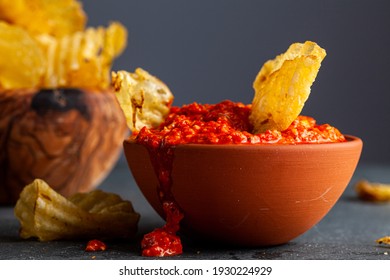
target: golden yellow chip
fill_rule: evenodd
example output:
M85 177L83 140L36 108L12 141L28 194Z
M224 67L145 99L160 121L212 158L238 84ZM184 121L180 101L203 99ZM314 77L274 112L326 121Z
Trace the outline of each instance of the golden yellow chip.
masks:
M373 183L365 180L361 180L360 182L359 180L355 186L355 189L360 199L369 201L378 202L385 202L390 201L390 184Z
M101 239L114 238L126 238L133 237L136 232L140 215L134 211L131 202L123 200L117 195L97 190L84 194L77 194L67 199L56 192L40 179L36 179L31 184L26 186L22 192L14 210L16 216L19 220L21 225L20 236L24 238L37 237L40 241L44 241L64 239L88 239L97 238Z
M376 240L377 243L380 244L390 245L390 236L385 236Z
M105 58L107 60L109 60L116 57L123 52L127 44L127 30L123 25L118 22L112 22L108 27L105 32L104 43L104 48L102 54Z
M0 53L2 57L0 60L0 89L29 88L38 86L41 82L41 79L45 70L45 60L44 55L38 44L34 40L25 30L19 27L10 25L0 21Z
M170 109L170 107L173 101L173 95L167 86L160 80L141 68L137 68L135 72L131 73L124 71L112 72L112 82L117 98L126 118L128 127L133 131L139 131L142 127L155 128L163 122Z
M93 28L88 28L84 31L65 36L61 38L57 38L47 35L38 35L36 39L46 55L47 66L41 87L47 87L51 88L60 87L78 87L107 89L110 84L110 72L113 60L124 50L127 42L127 31L124 26L117 22L113 22L106 28L101 27Z
M85 29L86 19L87 19L80 3L75 0L0 0L0 19L4 20L12 24L17 25L26 29L32 34L46 34L58 37L60 37Z
M252 111L250 116L250 120L254 127L254 133L260 133L269 130L276 130L283 131L298 117L310 93L310 88L316 77L322 61L326 55L326 51L313 42L308 41L303 44L299 43L292 44L286 52L278 56L273 60L267 61L261 69L256 78L253 84L255 95L252 104Z

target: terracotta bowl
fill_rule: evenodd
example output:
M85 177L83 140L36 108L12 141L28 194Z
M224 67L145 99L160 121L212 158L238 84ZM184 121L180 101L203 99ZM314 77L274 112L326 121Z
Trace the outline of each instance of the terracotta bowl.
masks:
M13 204L18 198L20 192L25 185L30 183L36 178L44 179L51 186L63 195L68 196L76 192L82 192L91 190L101 182L112 168L121 151L123 139L127 134L127 130L124 117L112 92L99 92L88 90L73 89L41 90L28 89L24 90L4 91L0 92L0 204Z
M304 233L320 221L336 203L350 181L359 160L362 148L362 142L359 138L348 136L348 141L343 143L320 144L282 145L180 145L175 148L172 175L173 184L172 191L175 199L183 210L185 215L181 225L185 233L191 236L226 242L232 244L248 246L268 246L286 243ZM123 144L128 163L136 182L146 198L157 212L163 217L162 207L157 195L157 186L158 182L151 163L147 149L143 146L127 140Z

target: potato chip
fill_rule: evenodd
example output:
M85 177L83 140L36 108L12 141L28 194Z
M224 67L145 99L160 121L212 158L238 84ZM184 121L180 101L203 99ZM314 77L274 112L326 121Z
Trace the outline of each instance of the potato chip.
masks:
M250 120L254 127L254 133L261 133L267 130L276 130L283 131L298 117L310 93L310 88L316 77L322 61L326 55L326 51L313 42L308 41L303 44L299 43L292 44L286 52L278 56L273 60L267 61L261 69L256 78L253 84L255 95L252 104L252 108Z
M390 245L390 236L385 236L376 240L376 243L381 244Z
M0 19L4 20L12 24L17 25L26 29L32 34L48 34L56 37L60 37L74 33L74 32L84 30L87 18L82 8L82 6L77 0L35 0L0 0Z
M173 96L170 90L164 83L141 68L137 68L133 74L125 71L112 72L112 82L117 98L126 118L128 127L133 131L139 131L142 127L155 128L163 122L170 109L170 107L173 101Z
M10 25L0 21L0 53L3 57L0 61L0 89L25 88L35 87L39 85L45 69L45 59L42 51L31 36L26 31L19 27Z
M26 186L22 192L19 199L16 204L14 211L21 224L20 237L25 238L36 237L41 241L46 241L64 239L88 239L97 238L101 239L116 238L126 238L133 237L136 232L140 215L134 211L131 202L122 200L118 195L96 190L89 193L81 194L77 194L67 199L56 192L51 188L43 180L37 179L30 184Z
M369 201L378 202L385 202L390 201L390 184L375 183L369 182L365 180L361 180L360 182L359 180L355 186L355 189L360 199Z
M77 32L71 35L65 36L59 39L48 35L38 35L36 39L46 55L47 66L43 81L42 87L48 87L52 88L59 87L80 87L106 89L110 84L110 70L112 65L113 59L119 55L125 48L127 41L127 31L125 27L117 22L113 22L106 28L101 27L93 28L88 28L84 31Z

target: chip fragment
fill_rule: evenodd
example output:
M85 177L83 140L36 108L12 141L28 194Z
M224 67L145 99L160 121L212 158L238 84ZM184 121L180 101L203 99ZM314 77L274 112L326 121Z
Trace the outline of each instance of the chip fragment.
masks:
M361 180L356 183L355 188L357 194L360 199L375 202L386 202L390 201L390 184L375 183L364 180Z
M65 239L90 239L129 238L135 236L140 215L134 211L131 202L122 200L118 195L97 190L87 193L78 193L67 199L56 192L51 188L42 179L36 179L31 184L26 186L22 192L19 199L16 204L14 212L21 224L20 237L25 238L36 237L41 241L45 241Z
M60 37L71 34L75 32L84 30L87 18L80 3L75 0L8 0L0 0L0 19L21 27L27 30L32 34L48 34L56 37Z
M112 84L117 98L126 118L128 127L133 131L139 131L142 127L155 128L163 122L170 109L170 107L173 101L173 95L167 86L160 80L141 68L137 68L133 74L125 71L112 72Z
M267 130L276 130L283 131L298 117L310 93L310 88L316 77L322 61L326 55L326 51L313 42L307 41L304 43L293 43L286 52L265 63L258 74L253 84L255 95L252 104L252 108L250 120L254 128L254 133L261 133Z
M390 245L390 236L385 236L376 240L376 243L381 244Z
M0 60L0 89L25 88L32 88L38 86L41 82L41 78L45 70L45 58L42 51L30 34L23 29L17 26L12 26L5 22L0 21L0 53L3 57Z

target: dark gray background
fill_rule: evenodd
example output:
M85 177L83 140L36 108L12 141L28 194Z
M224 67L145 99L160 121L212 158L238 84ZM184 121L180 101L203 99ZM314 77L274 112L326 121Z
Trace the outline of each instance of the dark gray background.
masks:
M227 0L198 0L194 1L172 0L83 0L84 8L89 16L88 26L107 25L109 21L118 20L128 28L129 34L128 46L125 52L115 63L113 69L133 71L137 67L142 67L163 80L171 89L175 96L174 104L179 106L190 102L216 103L225 99L250 103L253 97L252 82L264 62L285 51L291 43L313 40L328 51L312 89L312 93L302 113L312 116L322 123L327 122L337 127L344 133L361 137L365 143L361 161L369 162L390 163L390 10L390 1L335 0L325 1L301 0L293 1Z

